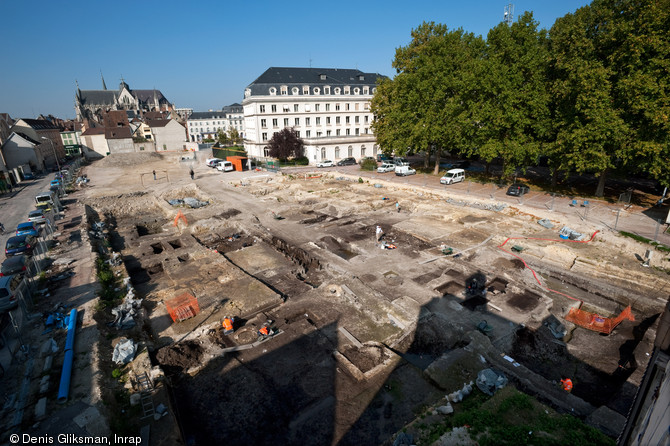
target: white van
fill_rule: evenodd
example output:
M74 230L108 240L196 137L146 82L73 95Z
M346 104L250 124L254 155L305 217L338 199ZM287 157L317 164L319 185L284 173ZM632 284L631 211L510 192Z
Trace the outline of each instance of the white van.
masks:
M234 169L232 162L228 161L219 161L216 165L216 169L222 172L224 172L233 171Z
M451 169L446 172L444 176L440 178L440 183L447 185L455 183L464 181L465 173L464 169Z
M405 165L396 165L395 168L395 175L400 176L404 176L416 174L416 170L411 168L409 165L409 163L405 163Z

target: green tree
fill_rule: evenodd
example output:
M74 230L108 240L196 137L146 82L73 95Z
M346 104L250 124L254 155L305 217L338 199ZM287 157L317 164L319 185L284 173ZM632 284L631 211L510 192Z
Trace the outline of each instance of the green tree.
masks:
M282 160L286 160L290 158L301 158L304 154L304 143L293 128L285 128L280 131L275 133L274 134L268 143L269 153L270 156Z
M483 45L482 39L460 29L451 31L444 25L425 22L411 33L413 39L408 46L397 49L393 65L398 74L393 78L381 81L371 102L371 109L375 117L372 127L380 145L386 153L393 152L397 155L408 155L423 151L428 156L435 154L435 174L439 171L440 152L444 149L461 151L467 147L469 135L474 127L471 117L469 96L475 84L474 65L481 56Z
M537 29L538 25L531 12L526 12L510 26L501 23L489 31L487 38L487 56L479 66L478 79L479 89L475 98L478 107L473 107L475 120L479 124L476 139L478 147L469 149L488 163L497 158L503 159L503 176L509 176L518 169L524 170L526 166L535 162L540 153L540 147L550 130L549 94L546 80L549 58L546 31Z
M230 127L228 131L229 137L233 144L238 144L240 141L240 137L239 133L236 128Z
M219 129L217 135L217 142L222 146L223 146L227 145L229 141L229 137L223 129Z

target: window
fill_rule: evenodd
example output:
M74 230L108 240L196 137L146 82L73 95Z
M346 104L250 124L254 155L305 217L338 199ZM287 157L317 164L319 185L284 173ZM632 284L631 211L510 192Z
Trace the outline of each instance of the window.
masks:
M345 86L344 89L344 94L350 94L350 86Z
M338 87L337 86L334 90L334 93L337 95L339 95L341 91L342 90Z
M320 110L320 104L315 104L314 107L315 112L321 111Z
M361 146L361 157L365 157L366 155L366 148L363 144L363 146Z
M294 108L293 106L294 112L299 112L299 104L294 104Z
M306 132L306 138L310 138L311 134L311 132L312 131L308 130Z
M359 109L359 103L355 103L355 110L358 111Z
M336 116L336 124L339 125L341 123L340 116Z
M321 149L321 160L326 159L326 149L327 148L323 147Z
M294 122L295 126L299 126L300 125L299 122L299 118L295 118Z
M276 118L272 119L272 122L273 128L277 128L278 126L278 120L279 119Z
M276 113L277 109L277 106L276 105L272 105L271 107L271 111L274 113Z
M369 134L369 128L366 127L364 130L365 135L366 134Z
M275 87L271 87L269 90L270 95L276 95L276 93L277 91Z
M320 93L320 88L316 87L313 90L313 94L315 95L319 95Z
M325 86L324 89L324 93L325 95L329 95L331 94L330 87L331 86Z
M359 117L357 114L355 117L354 123L355 121L355 124L359 124Z
M305 120L305 124L306 126L310 126L311 125L310 122L310 117L306 117Z
M336 136L340 136L341 135L341 131L340 129L336 129Z
M345 124L350 124L350 118L351 117L347 116L345 118Z
M322 136L322 132L321 131L317 131L316 135L318 139L319 138Z
M327 103L325 105L325 111L330 111L330 105L331 104Z
M359 95L360 93L360 89L357 87L354 88L354 93L355 95Z
M345 105L345 110L348 111L350 110L350 105L351 104L347 103Z
M368 86L364 86L363 89L363 93L364 95L368 95L369 93L369 88Z
M288 127L289 125L289 118L284 118L283 123L284 127Z
M353 155L353 148L354 147L350 146L348 148L348 157L352 157Z
M262 132L262 141L267 141L268 139L268 134L264 132L263 134Z
M367 124L368 124L369 120L369 116L367 115L365 115L364 118L364 123Z
M379 146L375 145L373 147L373 156L376 156L378 152L378 147Z
M263 152L265 157L269 157L269 153L270 151L268 147L266 147L268 146L264 147Z
M335 159L339 159L340 157L340 151L339 146L336 146L334 149L334 157Z
M261 119L260 124L261 122L261 128L265 128L267 127L266 124L266 119Z
M355 135L359 135L360 130L358 129L360 128L356 128L355 131Z
M293 87L292 90L292 94L294 95L298 95L299 93L299 89L297 87Z
M331 119L330 117L326 117L326 124L329 125L331 124Z
M316 121L316 125L321 125L321 119L320 117L316 117L315 119Z
M367 103L364 103L364 110L369 110L370 106L369 107L369 103L365 102Z
M286 86L282 86L280 87L281 93L281 95L287 95L288 93L288 87Z
M340 110L340 105L341 104L337 103L335 105L335 110L338 111Z
M326 132L326 136L331 136L331 130L327 130Z
M290 112L290 108L288 104L284 104L283 107L283 112L286 113Z
M302 94L304 95L308 95L309 93L309 86L303 86L302 89Z
M311 105L307 104L305 104L305 112L310 112L311 110Z

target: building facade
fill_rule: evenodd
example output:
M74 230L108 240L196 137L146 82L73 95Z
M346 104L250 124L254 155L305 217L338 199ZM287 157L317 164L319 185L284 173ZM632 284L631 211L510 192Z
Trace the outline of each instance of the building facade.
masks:
M220 110L203 112L192 112L188 118L187 128L189 141L194 142L200 142L207 139L212 139L216 141L219 129L229 133L232 128L236 130L240 138L244 138L245 131L244 126L244 114L242 105L235 103L224 107Z
M370 101L376 90L377 81L384 76L376 73L367 73L351 69L293 68L271 67L245 89L243 104L245 124L245 148L250 157L265 158L269 156L268 142L275 133L285 128L293 128L305 143L305 154L311 163L327 159L335 161L348 157L361 158L368 156L376 156L378 149L371 126L373 118L370 108Z

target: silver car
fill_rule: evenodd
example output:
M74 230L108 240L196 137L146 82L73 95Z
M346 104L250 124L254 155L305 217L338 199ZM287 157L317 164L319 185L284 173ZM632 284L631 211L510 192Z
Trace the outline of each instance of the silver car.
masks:
M391 172L395 170L395 166L394 164L389 162L386 162L377 168L377 172L382 173Z
M31 211L28 216L28 221L37 224L44 224L46 221L46 214L44 210L40 209L36 209L36 210Z
M17 290L22 280L21 275L11 275L9 276L0 277L0 312L4 312L16 308L18 305L18 298L16 290Z

